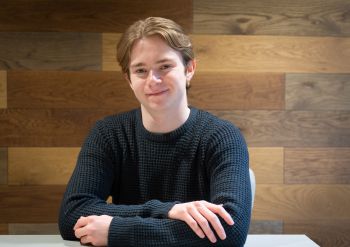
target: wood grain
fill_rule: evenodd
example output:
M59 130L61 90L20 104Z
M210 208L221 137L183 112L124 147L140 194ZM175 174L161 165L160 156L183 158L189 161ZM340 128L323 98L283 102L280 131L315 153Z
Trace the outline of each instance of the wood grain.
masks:
M350 184L350 148L285 148L285 161L284 165L285 173L285 183L295 183L308 184L306 183L321 184L331 183L338 184Z
M66 185L74 169L80 148L14 148L10 147L8 155L8 185Z
M248 142L249 146L254 147L258 146L261 147L350 147L350 111L211 111L216 115L232 122L240 128Z
M8 108L104 108L117 109L120 111L125 111L138 107L139 104L124 77L120 72L110 72L83 71L79 72L59 71L8 71ZM281 74L268 74L264 73L256 74L226 73L215 73L199 72L192 83L192 88L189 92L189 100L191 104L197 107L205 109L280 109L284 108L284 76Z
M250 224L249 230L249 234L283 234L283 222L281 221L275 220L277 221L267 220L255 220L253 219Z
M318 244L323 247L335 247L333 246L342 247L346 247L350 245L350 238L349 234L350 230L350 220L335 219L333 220L325 220L299 221L289 220L284 222L284 234L305 234Z
M37 70L100 70L101 66L101 34L93 33L36 33L24 32L20 33L16 32L5 32L0 34L0 70L22 69Z
M66 186L0 186L0 223L49 223L56 222L60 205L63 195Z
M0 71L0 108L7 108L7 76L6 71Z
M198 72L191 83L192 86L188 94L190 104L203 109L219 109L223 110L242 109L252 109L250 110L259 109L284 109L284 74L264 73L237 73L225 72L221 73L211 72Z
M350 48L350 38L314 37L293 37L293 38L282 36L235 36L213 35L194 35L193 40L196 55L199 60L197 70L221 71L262 72L272 72L287 73L296 72L342 73L346 73L350 71Z
M58 223L54 223L49 223L29 224L23 224L13 223L9 224L8 229L9 227L9 234L14 235L56 235L60 234L58 227Z
M278 147L262 148L253 147L249 149L249 158L250 168L254 171L256 179L256 183L267 184L275 184L273 183L281 184L283 183L284 177L283 165L284 163L284 152L282 147Z
M76 108L83 109L104 108L115 109L119 111L126 111L138 107L139 105L128 83L122 74L118 72L76 71L8 71L8 108L66 108L71 109Z
M350 206L350 185L308 185L304 184L292 185L269 185L257 184L255 198L253 216L255 220L316 220L344 219L350 220L350 211L348 210Z
M310 0L306 2L302 0L298 0L291 2L287 0L272 0L262 1L254 0L250 1L238 0L233 1L227 0L214 2L209 0L196 0L194 3L194 33L217 34L233 34L268 35L308 36L350 36L350 25L348 21L350 4L348 0L334 0L330 1L318 0Z
M234 123L242 130L250 147L350 147L350 112L338 111L313 112L305 111L211 111L216 115ZM44 110L40 109L4 109L0 111L0 134L0 146L25 147L36 146L79 147L86 136L89 130L95 121L109 115L119 113L118 110L98 109L48 109Z
M350 74L286 74L286 109L303 110L350 110Z
M225 71L236 72L248 72L252 73L263 72L290 73L348 73L350 70L350 48L350 38L316 37L298 37L272 36L212 35L193 35L191 36L197 60L197 71L202 71L221 72ZM116 43L120 34L107 34L103 34L103 70L120 70L115 59L116 51Z
M103 33L102 36L102 70L105 71L121 71L121 69L118 63L117 62L116 56L117 50L116 51L117 44L120 38L121 38L121 34L119 33Z
M69 0L52 1L48 0L35 0L29 1L14 0L2 2L0 12L0 31L43 32L49 31L60 32L122 32L132 23L137 20L152 16L160 16L172 19L180 24L189 32L192 30L192 1L185 0L171 1L157 0L147 1L147 8L144 1L140 0L129 1L125 0L99 1L100 0L77 0L73 1Z
M4 185L7 184L8 178L8 150L9 149L0 147L0 185Z
M0 134L0 146L21 147L80 147L83 141L87 135L90 129L97 120L109 115L117 113L117 111L109 110L67 109L15 109L13 110L0 110Z
M40 147L36 148L28 147L17 147L19 148L10 147L8 150L8 185L65 185L70 177L76 163L76 161L80 148L74 148L50 147L46 148ZM249 148L250 158L250 164L255 174L257 183L263 183L267 184L278 183L283 183L283 148Z
M0 235L5 235L9 233L8 230L8 225L6 224L0 224Z

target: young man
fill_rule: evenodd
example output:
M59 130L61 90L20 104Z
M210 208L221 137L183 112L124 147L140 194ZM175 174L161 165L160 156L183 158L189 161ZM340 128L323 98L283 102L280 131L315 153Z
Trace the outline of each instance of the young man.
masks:
M59 225L62 237L67 240L80 239L81 243L99 246L207 246L244 246L250 222L251 200L247 147L243 138L238 129L228 122L217 118L209 113L188 106L186 90L194 74L196 67L191 42L176 23L168 19L151 17L134 23L123 35L117 47L117 58L127 81L141 105L140 109L108 117L96 123L81 149L77 163L63 199L59 219ZM114 203L109 204L105 201L111 195Z

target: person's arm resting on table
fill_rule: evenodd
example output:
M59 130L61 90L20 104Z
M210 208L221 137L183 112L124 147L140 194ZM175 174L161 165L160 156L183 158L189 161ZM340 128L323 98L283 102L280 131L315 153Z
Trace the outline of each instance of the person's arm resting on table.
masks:
M218 246L242 246L245 241L250 218L250 189L247 152L244 141L240 135L236 133L231 137L233 144L229 144L227 148L218 146L228 144L217 141L214 147L209 147L210 163L209 171L210 177L210 202L203 201L189 202L161 202L157 200L152 200L140 205L121 205L109 204L105 201L111 193L116 172L111 159L107 154L111 152L103 139L103 135L96 126L83 147L75 170L70 181L63 201L59 220L61 233L64 239L74 240L82 237L81 241L97 245L122 246L136 246L140 244L144 246L205 246L215 241ZM91 147L98 144L98 148L92 151Z

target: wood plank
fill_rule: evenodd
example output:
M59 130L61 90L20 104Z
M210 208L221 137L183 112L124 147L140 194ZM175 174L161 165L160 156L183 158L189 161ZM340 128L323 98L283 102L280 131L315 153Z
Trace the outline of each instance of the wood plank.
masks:
M11 185L65 185L70 177L75 165L80 148L72 148L52 147L46 148L40 147L36 148L28 147L20 147L16 148L10 147L8 156L8 168L9 172L8 183ZM267 184L278 183L283 183L283 148L249 148L250 158L250 164L255 174L257 183L263 183Z
M23 147L80 147L83 141L86 137L90 129L97 120L101 119L105 116L117 113L119 112L116 110L110 110L98 109L94 110L82 109L49 109L45 110L41 109L17 109L11 110L0 110L0 134L0 146Z
M350 74L286 74L286 109L303 110L350 110Z
M335 247L333 246L341 247L345 247L350 246L350 234L349 236L350 228L350 220L333 219L335 220L323 220L301 221L295 221L289 220L284 222L284 234L305 234L318 244L323 247Z
M9 233L8 230L8 224L0 224L0 235L5 235Z
M350 112L338 111L311 112L299 111L211 111L216 115L234 123L242 130L250 147L350 147ZM98 109L48 109L44 110L40 109L4 109L0 111L0 134L0 146L24 147L37 146L79 147L86 136L90 128L95 121L109 115L119 113L118 110Z
M265 111L261 111L210 111L216 115L232 122L241 129L250 147L258 146L265 147L350 147L350 111Z
M12 32L7 33L3 32L0 37L0 70L22 69L45 70L100 70L101 66L101 34L95 33L57 33L53 32L47 33L36 33L24 32L20 33Z
M46 148L40 147L36 148L28 147L17 147L19 148L10 147L8 150L8 181L9 185L65 185L70 177L75 165L80 148L72 148L52 147ZM283 148L249 148L250 158L250 164L255 174L257 183L283 183Z
M8 155L8 185L66 185L71 175L76 163L80 148L14 148L10 147Z
M272 184L274 185L257 184L255 197L253 217L256 220L324 220L339 219L350 220L350 211L348 210L350 206L350 185L308 185L304 184L292 185L284 185Z
M192 1L185 0L171 1L157 0L147 1L147 7L144 6L145 2L141 0L130 1L126 0L98 1L100 0L62 0L58 1L42 0L33 0L29 2L18 0L4 1L0 10L0 31L35 32L44 32L48 31L61 32L122 32L132 23L137 20L152 16L160 16L178 21L189 33L192 29Z
M208 0L196 0L194 3L194 33L219 34L279 35L296 36L350 36L350 25L346 18L350 5L349 1L345 0L334 0L330 1L318 0L311 0L307 1L299 0L293 1L292 3L288 0L269 0L265 1L253 0L248 1L240 0L231 1L225 0L215 2Z
M121 34L119 33L103 33L102 36L102 70L105 71L121 71L121 69L118 63L117 64L116 53L116 48L120 38L121 38Z
M302 73L348 73L350 70L350 38L320 37L299 37L273 36L213 35L192 35L191 37L198 62L197 65L197 71L204 71L221 72L225 71L236 72L251 72ZM115 48L119 35L117 34L103 34L103 70L120 70L115 59Z
M12 223L8 225L9 230L9 234L14 235L56 235L60 234L58 226L58 223L49 223L29 224L24 224Z
M283 234L283 223L282 221L274 220L276 221L270 220L252 220L250 224L249 230L249 234Z
M256 179L256 183L268 184L272 184L277 183L282 184L284 179L284 173L283 169L284 159L284 152L282 147L276 147L264 148L250 147L249 152L250 167L254 171Z
M189 100L190 104L203 109L218 109L222 110L243 109L257 110L266 109L272 109L276 110L280 109L284 109L284 74L266 73L239 73L225 72L221 73L211 72L198 72L194 77L193 81L191 83L192 88L188 91Z
M85 71L78 72L62 71L8 71L8 78L9 83L8 90L8 108L112 108L124 111L138 107L139 104L124 77L120 72L107 72ZM285 77L281 74L262 74L220 73L222 74L213 73L199 72L192 83L193 87L189 92L189 99L191 104L199 108L212 109L284 109L284 86L283 81ZM213 81L218 81L214 85Z
M0 185L6 185L8 180L8 150L9 149L0 147Z
M7 76L6 71L0 71L0 108L7 108Z
M199 61L198 66L198 70L221 71L264 72L297 72L342 73L346 73L350 71L350 48L350 38L316 37L294 37L292 38L284 36L235 36L213 35L194 35L193 40L196 56Z
M0 186L0 196L1 200L0 207L0 223L49 223L56 222L62 197L66 186Z
M75 71L8 71L8 108L77 108L82 109L103 108L116 109L119 111L126 111L138 107L139 105L128 83L120 72Z
M80 148L71 148L55 147L44 148L40 147L36 148L30 147L18 147L16 148L10 147L8 151L8 183L11 185L62 185L66 184L75 166L76 161ZM255 174L257 183L283 183L283 148L249 148L250 158L250 164Z
M285 183L302 183L306 184L310 183L319 184L331 183L340 184L350 184L350 148L285 148L285 161L284 165L285 171Z

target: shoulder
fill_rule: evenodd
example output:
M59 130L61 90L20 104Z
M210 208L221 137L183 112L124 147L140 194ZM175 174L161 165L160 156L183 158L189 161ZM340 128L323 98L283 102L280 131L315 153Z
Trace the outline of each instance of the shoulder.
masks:
M119 129L128 129L130 126L134 126L136 122L138 108L130 111L112 115L107 116L102 119L96 121L95 125L95 129L96 128L102 131L106 131L113 130L115 131Z
M202 110L198 110L198 117L200 120L204 132L203 132L206 137L206 141L207 141L213 144L224 143L230 143L234 142L237 144L245 146L246 144L243 135L238 127L233 123L227 120L221 118L209 112Z
M221 118L217 116L212 113L202 110L197 109L199 118L200 118L200 121L204 123L207 128L212 130L214 132L219 132L217 133L229 131L230 132L240 132L239 128L233 123L227 120Z
M119 148L124 146L130 136L133 136L136 128L137 109L131 111L107 116L95 122L90 131L90 132L85 140L84 147L94 147L98 146L103 149L109 151L107 152L115 153Z
M111 125L127 123L136 121L136 118L138 109L136 109L126 112L124 112L117 114L107 116L100 120L97 121L107 125Z
M107 116L102 119L96 121L92 128L91 127L90 136L99 136L107 141L108 140L112 140L119 139L127 134L135 130L135 126L137 121L137 113L138 109L130 111L112 115Z

